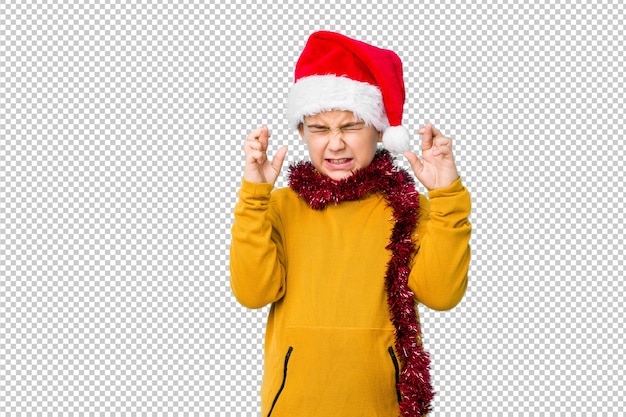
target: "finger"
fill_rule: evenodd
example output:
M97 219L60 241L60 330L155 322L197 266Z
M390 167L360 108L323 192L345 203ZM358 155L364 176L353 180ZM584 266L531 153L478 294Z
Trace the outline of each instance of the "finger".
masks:
M431 128L433 136L434 137L441 137L443 136L442 132L433 126L431 124Z
M422 144L422 151L425 151L431 149L432 145L432 140L433 136L432 125L429 123L421 129L420 128L419 132L422 136L421 140Z
M244 148L250 150L261 150L262 146L258 141L246 141L244 144Z
M444 136L442 135L438 135L433 138L434 143L442 146L449 145L452 141L453 140L449 137Z
M260 154L266 153L260 149L261 145L257 142L247 142L244 146L244 150L246 161L251 162L255 162L260 159Z
M266 159L266 153L259 150L253 150L246 154L246 159L247 163L252 163L263 164Z
M416 176L423 170L423 164L419 158L413 152L409 151L405 151L403 154L411 166Z
M268 146L269 138L270 137L269 130L267 126L263 126L261 129L258 139L258 140L261 145L263 150L266 150Z
M433 154L436 155L441 155L439 154L446 155L452 152L452 139L447 137L439 136L433 139Z
M246 138L246 141L258 141L259 137L261 133L264 128L264 126L260 127L258 127L251 131L249 133Z
M288 150L287 146L282 146L276 153L273 159L271 164L273 168L274 168L276 172L280 172L281 169Z

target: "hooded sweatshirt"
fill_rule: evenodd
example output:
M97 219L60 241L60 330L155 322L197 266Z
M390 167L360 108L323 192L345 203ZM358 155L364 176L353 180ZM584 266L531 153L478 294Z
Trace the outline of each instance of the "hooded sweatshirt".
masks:
M273 189L273 184L256 184L243 180L235 210L230 253L231 288L239 303L250 308L259 308L271 304L265 335L264 375L261 390L261 416L280 417L375 417L390 417L399 415L400 392L396 388L400 366L394 344L394 327L391 323L384 278L391 252L387 248L393 223L393 213L380 193L371 193L357 201L346 201L315 211L290 188ZM469 194L459 179L448 187L430 191L429 198L421 194L417 228L413 236L416 248L408 285L415 295L415 302L436 310L447 310L457 305L465 293L470 256L469 241L472 229L468 219L471 206Z

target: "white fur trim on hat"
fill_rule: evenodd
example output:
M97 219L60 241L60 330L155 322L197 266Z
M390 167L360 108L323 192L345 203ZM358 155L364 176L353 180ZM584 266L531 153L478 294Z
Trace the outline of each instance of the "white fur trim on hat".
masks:
M409 132L407 128L403 126L393 126L386 129L383 134L383 146L391 152L398 154L403 154L406 150L410 150L410 143Z
M387 129L389 125L380 89L373 85L348 78L332 75L314 75L299 79L290 89L287 106L287 117L289 129L296 129L304 120L304 116L311 116L324 111L337 110L352 111L356 117L375 127L378 131L383 132Z

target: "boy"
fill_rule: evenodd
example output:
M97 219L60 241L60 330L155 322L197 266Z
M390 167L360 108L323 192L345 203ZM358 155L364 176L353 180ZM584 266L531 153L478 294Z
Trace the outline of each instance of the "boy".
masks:
M272 303L266 328L264 374L261 392L262 416L282 417L311 416L426 416L433 395L429 374L429 359L422 347L417 302L438 310L452 309L461 299L466 289L470 250L470 196L461 183L452 154L452 141L429 124L418 131L422 136L422 161L408 148L408 132L401 124L405 93L400 59L395 53L331 32L312 33L296 65L295 82L288 97L287 116L290 127L296 129L309 150L310 160L290 167L288 188L272 190L288 149L281 147L270 163L266 153L270 135L266 126L253 130L244 141L246 163L232 230L231 263L231 289L241 304L254 309ZM410 174L394 166L390 151L406 156L417 178L429 191L430 200L417 192Z

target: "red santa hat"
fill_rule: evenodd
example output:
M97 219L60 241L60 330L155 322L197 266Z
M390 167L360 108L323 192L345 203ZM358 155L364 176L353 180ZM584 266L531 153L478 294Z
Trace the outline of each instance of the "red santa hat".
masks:
M330 110L344 110L351 111L359 118L383 133L383 146L393 153L401 153L409 149L409 131L401 125L405 96L405 92L401 60L394 51L379 48L334 32L320 31L311 34L297 62L295 70L295 83L290 89L287 107L287 116L289 127L295 130L304 121L304 117Z

